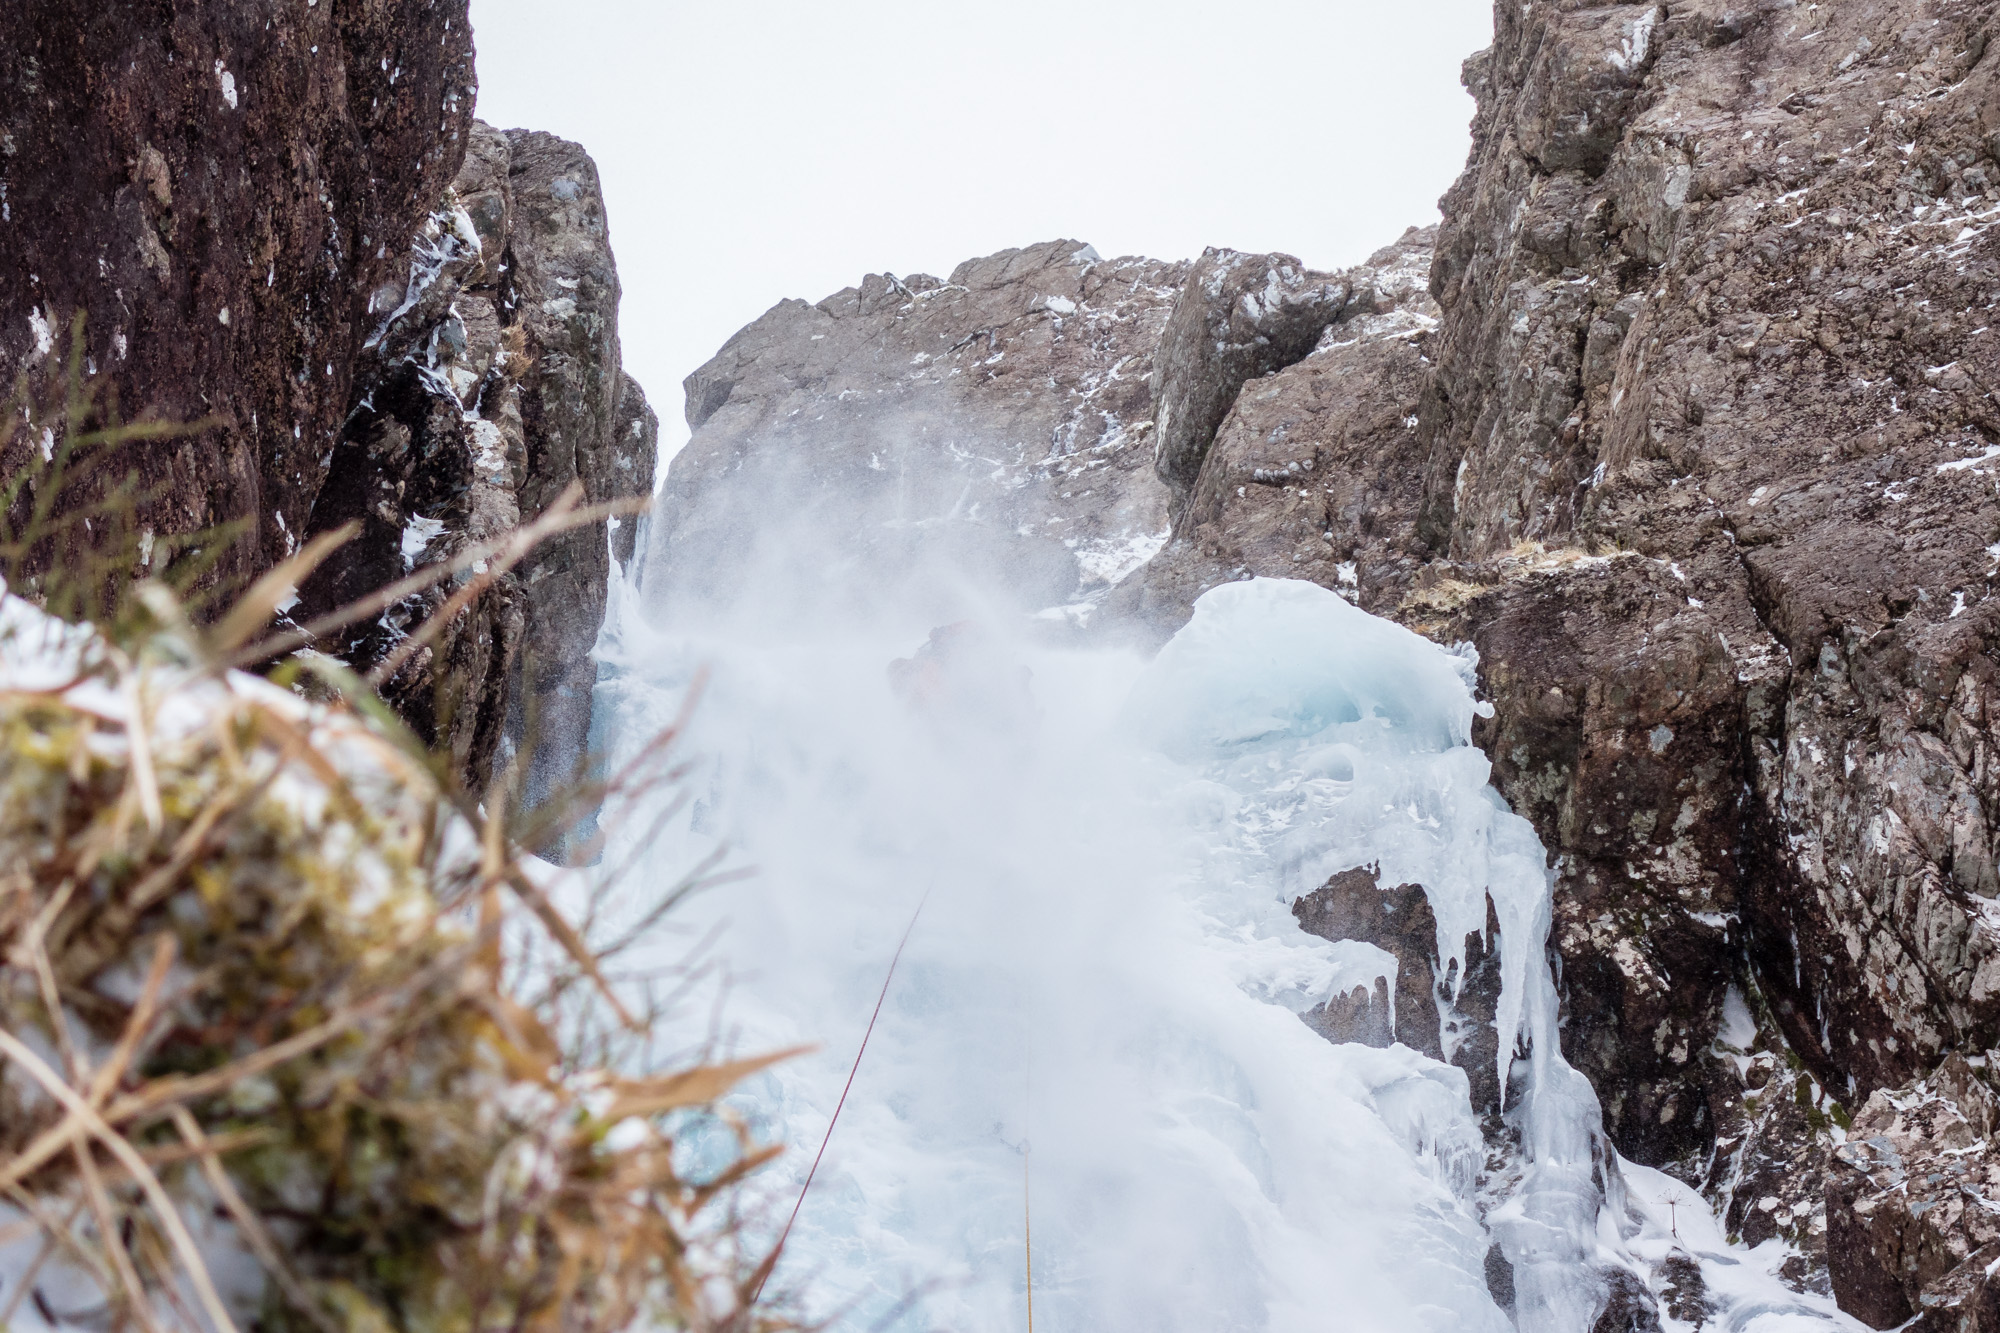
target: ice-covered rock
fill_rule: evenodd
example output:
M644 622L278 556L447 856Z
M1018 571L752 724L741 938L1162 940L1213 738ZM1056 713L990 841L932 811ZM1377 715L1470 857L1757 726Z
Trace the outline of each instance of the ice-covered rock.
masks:
M1586 1331L1615 1294L1650 1316L1666 1281L1626 1246L1639 1233L1589 1085L1562 1060L1548 953L1549 875L1535 834L1488 786L1489 762L1471 742L1474 664L1307 582L1258 579L1215 588L1152 663L1109 650L1037 647L1019 621L941 629L916 651L894 616L863 622L838 607L680 631L626 613L615 622L606 702L633 724L679 708L679 690L706 663L714 675L690 740L715 757L700 800L664 845L726 836L761 868L747 887L710 902L738 1041L828 1040L826 1051L774 1074L740 1109L807 1144L823 1135L903 932L909 940L783 1272L814 1272L854 1318L898 1317L899 1273L944 1277L950 1285L907 1314L974 1329L1007 1327L1021 1314L1031 1218L1036 1303L1045 1318L1108 1329L1418 1329ZM1398 956L1364 938L1329 939L1300 928L1295 903L1361 866L1421 894L1443 1007L1426 996L1423 1044L1328 1042L1315 1032L1332 998L1400 987ZM1506 1101L1487 1108L1509 1148L1490 1161L1464 1060L1473 1047L1439 1018L1487 949L1500 976L1480 1080Z

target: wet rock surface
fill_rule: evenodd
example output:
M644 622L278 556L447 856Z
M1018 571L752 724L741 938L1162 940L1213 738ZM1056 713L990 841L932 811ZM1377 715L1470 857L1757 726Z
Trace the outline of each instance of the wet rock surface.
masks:
M1721 1028L1703 1063L1708 1075L1706 1106L1714 1128L1714 1143L1705 1153L1692 1152L1667 1166L1667 1173L1696 1189L1713 1209L1726 1239L1753 1248L1775 1239L1791 1250L1778 1274L1797 1291L1829 1295L1827 1174L1849 1121L1838 1101L1816 1081L1785 1042L1761 993L1746 994L1732 986L1724 996Z
M1708 1051L1732 968L1729 930L1739 920L1746 733L1763 721L1747 704L1740 669L1690 603L1686 582L1673 567L1642 558L1530 550L1459 573L1489 586L1448 589L1461 602L1447 611L1419 596L1402 610L1447 639L1468 638L1482 653L1481 685L1496 711L1475 723L1475 739L1493 760L1495 783L1518 812L1533 820L1555 859L1553 944L1562 960L1561 990L1568 1015L1564 1054L1599 1087L1607 1128L1624 1154L1655 1165L1706 1149L1715 1132L1706 1090Z

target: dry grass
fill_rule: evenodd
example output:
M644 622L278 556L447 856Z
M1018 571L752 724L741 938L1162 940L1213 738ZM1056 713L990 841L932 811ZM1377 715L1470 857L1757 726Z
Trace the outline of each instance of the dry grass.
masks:
M0 1325L31 1301L46 1319L113 1328L487 1331L623 1329L637 1323L749 1333L795 1326L755 1298L776 1256L747 1248L731 1191L773 1152L713 1105L735 1082L780 1058L705 1060L641 1078L622 1057L643 1027L605 975L606 943L551 902L508 825L509 775L476 801L343 666L267 634L271 607L333 545L330 537L249 590L209 628L196 628L168 583L146 578L119 538L86 576L110 633L70 627L13 598L0 607L0 1244L34 1249L25 1279L0 1293ZM678 777L671 730L580 799L616 810L659 806L658 789ZM734 1160L698 1176L676 1164L675 1127L695 1109L735 1130ZM54 540L66 505L32 498L49 487L54 449L10 498L44 515L6 534L25 560ZM248 1311L210 1271L217 1218L232 1250L263 1268L261 1303ZM517 560L543 529L597 518L570 500L533 530L457 562ZM549 943L530 970L501 945L527 922ZM130 512L130 493L111 486L69 514ZM47 1292L94 1292L88 1308L53 1308ZM311 676L334 701L308 702L287 685ZM228 668L283 660L268 682ZM455 615L477 591L446 601Z
M1549 547L1540 542L1520 541L1501 555L1473 564L1439 564L1422 570L1392 617L1429 637L1438 637L1456 630L1455 619L1474 601L1504 584L1579 567L1599 567L1617 559L1632 558L1633 553L1621 550L1600 554L1572 546Z

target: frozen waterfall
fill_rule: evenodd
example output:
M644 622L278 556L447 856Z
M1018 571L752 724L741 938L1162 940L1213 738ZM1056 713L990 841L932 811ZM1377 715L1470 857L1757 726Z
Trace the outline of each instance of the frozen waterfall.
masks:
M699 759L689 808L643 857L669 874L725 840L753 876L692 900L667 951L703 937L718 969L683 1002L664 1046L716 1039L736 1054L811 1043L818 1049L747 1084L732 1103L767 1136L793 1145L759 1187L774 1236L825 1132L897 943L917 917L863 1064L776 1278L841 1330L1021 1330L1032 1307L1046 1333L1588 1330L1603 1299L1603 1272L1666 1253L1668 1216L1642 1188L1626 1199L1590 1086L1561 1059L1548 961L1549 878L1539 840L1488 786L1488 761L1471 743L1473 664L1308 583L1263 579L1215 588L1158 656L1052 647L990 627L957 626L921 654L928 625L719 619L698 629L649 625L624 589L602 646L601 722L630 745L675 714L698 669L712 673L688 742ZM1337 992L1393 976L1396 959L1367 943L1328 943L1299 929L1290 906L1336 871L1361 866L1426 889L1446 961L1496 913L1503 970L1498 1074L1522 1151L1492 1172L1463 1071L1408 1049L1329 1043L1298 1017ZM1825 1327L1826 1312L1765 1282L1744 1289L1714 1328ZM1514 1309L1495 1301L1495 1245L1511 1270Z

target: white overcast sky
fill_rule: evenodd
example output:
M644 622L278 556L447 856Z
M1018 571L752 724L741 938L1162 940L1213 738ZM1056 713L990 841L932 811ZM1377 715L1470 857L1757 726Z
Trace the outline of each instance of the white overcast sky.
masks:
M584 143L600 167L624 292L621 325L626 365L649 390L669 452L684 439L679 382L736 330L788 295L815 301L875 271L948 273L960 260L1059 236L1090 242L1103 254L1190 258L1207 245L1288 252L1321 269L1355 263L1411 225L1427 223L1466 155L1472 102L1458 84L1459 62L1490 40L1492 0L1007 0L979 5L907 0L472 0L483 120L549 130Z

